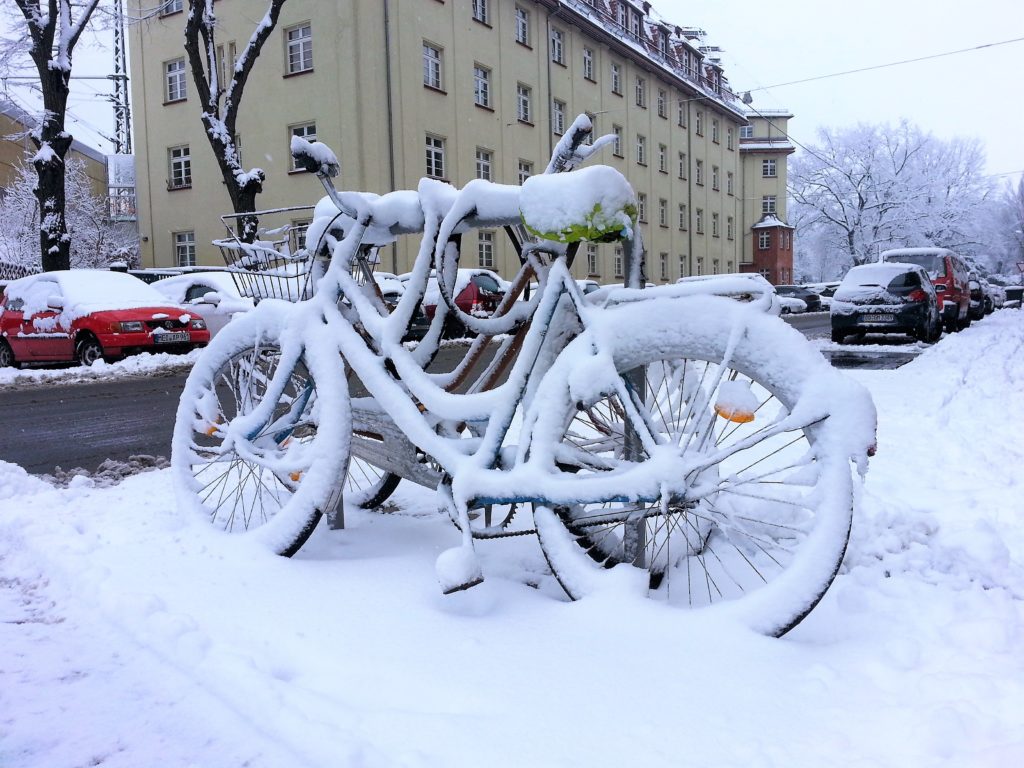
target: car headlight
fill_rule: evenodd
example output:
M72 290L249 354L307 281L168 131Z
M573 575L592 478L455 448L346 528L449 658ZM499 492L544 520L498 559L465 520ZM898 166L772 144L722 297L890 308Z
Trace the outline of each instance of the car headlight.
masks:
M193 318L191 321L191 329L202 330L207 328L206 324L204 320L200 318Z
M121 333L140 332L144 331L144 325L142 321L121 321L119 324Z

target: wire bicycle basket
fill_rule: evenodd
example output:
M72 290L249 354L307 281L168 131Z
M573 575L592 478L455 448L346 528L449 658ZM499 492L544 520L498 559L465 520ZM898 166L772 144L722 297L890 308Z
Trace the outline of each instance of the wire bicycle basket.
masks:
M313 253L306 247L305 238L306 229L313 217L313 206L296 206L238 214L225 214L220 217L228 236L212 241L219 249L240 294L258 302L265 298L275 298L295 302L310 298L315 290L316 279L321 273ZM269 222L271 226L261 226L254 241L248 244L238 237L239 219L257 216L262 224ZM306 215L298 219L292 217L301 212Z

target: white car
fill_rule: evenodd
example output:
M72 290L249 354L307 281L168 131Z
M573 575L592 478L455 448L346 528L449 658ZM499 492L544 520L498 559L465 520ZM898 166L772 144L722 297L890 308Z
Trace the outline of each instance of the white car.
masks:
M806 302L799 298L777 294L781 307L780 314L789 314L802 313L808 310Z
M178 304L184 305L204 319L212 337L224 327L236 313L250 311L254 305L253 299L241 295L230 272L224 271L193 272L152 282L151 287Z

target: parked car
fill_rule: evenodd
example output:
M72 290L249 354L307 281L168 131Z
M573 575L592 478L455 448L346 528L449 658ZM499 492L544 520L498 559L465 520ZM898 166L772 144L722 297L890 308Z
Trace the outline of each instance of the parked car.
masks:
M208 343L211 336L205 322L199 314L171 301L148 285L128 274L107 271L75 269L42 273L12 281L6 288L0 301L0 365L18 365L25 362L77 362L87 366L101 358L109 360L140 352L185 352Z
M947 332L953 332L970 326L969 305L970 300L968 283L970 272L964 260L957 254L949 249L933 247L889 249L880 255L880 262L917 264L926 270L938 296L944 325Z
M383 299L390 311L394 310L405 291L405 285L395 274L384 272L374 272L374 278L380 288ZM402 341L420 340L426 335L430 325L430 320L424 312L421 305L416 307L407 332Z
M830 310L831 300L840 283L839 281L829 281L831 282L813 283L808 283L803 286L819 296L821 310L826 311Z
M968 281L969 289L969 317L972 321L982 319L985 314L985 294L979 279L972 278Z
M782 312L782 298L778 294L775 286L759 273L732 273L690 276L679 278L675 283L680 284L705 282L711 284L709 292L715 295L725 296L743 302L755 301L765 295L770 296L770 303L766 310L769 314L779 316Z
M790 296L779 294L778 297L781 307L780 314L786 314L803 313L809 311L807 303L802 299Z
M1005 293L1002 286L991 283L986 280L981 280L985 301L985 314L989 314L997 309L1002 308L1005 298Z
M1024 287L1020 286L1007 286L1004 288L1005 298L1003 308L1020 308L1022 305L1022 299L1024 299Z
M780 297L786 297L795 298L803 301L808 312L816 312L821 310L821 299L818 294L803 286L797 285L776 285L776 291Z
M462 268L457 270L455 282L452 290L456 306L465 313L480 317L489 316L497 308L508 288L508 283L491 270L480 268ZM428 281L422 303L422 308L428 320L432 320L437 308L437 303L442 300L436 276L432 273ZM450 337L462 337L467 331L456 320L447 320L446 335Z
M224 271L214 272L194 272L165 278L150 283L151 287L176 304L184 305L199 315L206 321L211 337L217 334L231 319L236 313L250 311L255 304L251 298L242 296L230 272Z
M941 336L942 326L937 293L924 268L917 265L897 263L876 263L857 266L850 269L834 295L830 314L832 342L842 343L848 335L871 333L906 333L921 341L934 342Z

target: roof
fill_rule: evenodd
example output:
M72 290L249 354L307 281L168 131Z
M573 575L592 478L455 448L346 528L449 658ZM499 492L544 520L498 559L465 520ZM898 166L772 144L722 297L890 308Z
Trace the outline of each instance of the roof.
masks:
M788 138L780 138L776 139L770 139L740 140L739 147L741 152L766 151L791 152L795 151L795 147Z
M752 229L767 228L775 228L779 227L791 229L795 229L796 228L787 224L776 216L772 214L765 214L760 221L751 226Z
M8 100L0 99L0 114L23 126L27 131L36 127L37 117ZM99 163L106 164L106 155L93 147L74 138L71 146L72 150Z

